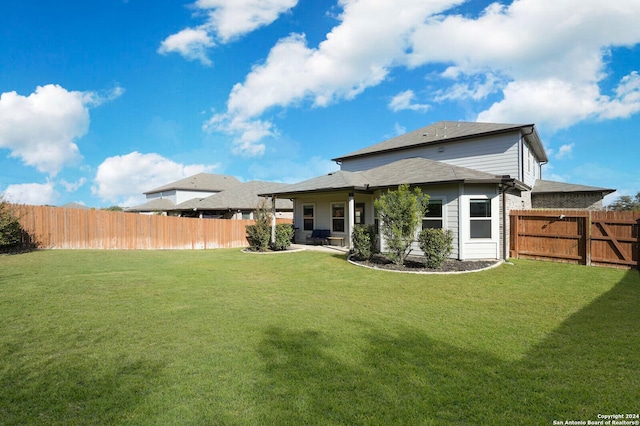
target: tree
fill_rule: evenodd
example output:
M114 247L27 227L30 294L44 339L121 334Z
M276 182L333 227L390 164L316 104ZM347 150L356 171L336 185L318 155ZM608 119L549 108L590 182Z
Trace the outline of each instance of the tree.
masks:
M263 201L254 212L255 224L246 226L247 238L253 250L258 251L266 251L268 250L271 237L271 222L272 220L271 215L267 209L265 204Z
M22 235L22 229L17 217L14 215L8 202L6 201L0 195L0 249L10 249L20 244Z
M408 184L399 185L398 190L391 190L379 197L374 203L381 220L381 232L385 239L389 256L393 262L399 265L403 264L411 249L411 245L428 205L429 195L423 195L420 188L415 188L411 191Z
M611 210L618 211L640 211L640 191L633 197L627 195L621 196L612 203L609 207Z

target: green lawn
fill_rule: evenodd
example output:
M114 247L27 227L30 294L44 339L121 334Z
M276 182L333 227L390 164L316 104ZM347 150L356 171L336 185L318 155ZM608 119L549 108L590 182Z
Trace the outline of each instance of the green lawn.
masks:
M273 424L278 425L435 424L553 424L554 420L597 420L598 414L640 412L640 276L639 272L520 260L485 272L461 275L409 275L370 270L350 265L342 256L312 251L269 255L245 254L236 249L205 251L46 251L0 257L0 424Z

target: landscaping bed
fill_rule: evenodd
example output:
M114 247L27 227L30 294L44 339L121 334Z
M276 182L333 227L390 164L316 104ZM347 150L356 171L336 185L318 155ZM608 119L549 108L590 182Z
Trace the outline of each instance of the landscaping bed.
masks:
M399 265L394 263L386 256L382 254L375 254L368 260L360 260L350 259L353 263L377 269L402 272L422 272L426 273L433 272L472 272L488 268L497 265L500 261L492 260L464 261L452 259L447 259L441 267L437 268L426 268L422 258L415 256L409 256L405 261L403 265Z

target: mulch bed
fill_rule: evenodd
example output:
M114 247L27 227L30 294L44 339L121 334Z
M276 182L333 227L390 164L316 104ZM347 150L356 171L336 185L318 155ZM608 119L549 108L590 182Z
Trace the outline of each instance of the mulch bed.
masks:
M386 256L380 254L376 254L369 260L363 261L350 259L352 262L373 268L393 271L410 272L470 272L490 267L497 264L498 260L467 261L463 261L451 259L446 260L444 264L439 268L426 268L424 264L420 258L409 256L403 265L396 265Z

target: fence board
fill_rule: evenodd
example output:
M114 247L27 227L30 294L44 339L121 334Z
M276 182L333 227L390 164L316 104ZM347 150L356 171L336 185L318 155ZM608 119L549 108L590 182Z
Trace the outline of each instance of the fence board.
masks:
M35 243L38 248L63 249L198 249L248 247L246 237L246 225L254 224L254 220L237 220L186 218L139 214L87 209L70 209L57 207L22 205L12 205L11 207L27 236L27 242ZM291 219L277 219L277 223L292 223Z
M638 268L640 264L639 243L640 212L619 212L568 210L515 210L510 213L511 227L510 252L512 257L524 257L576 263L590 265Z

